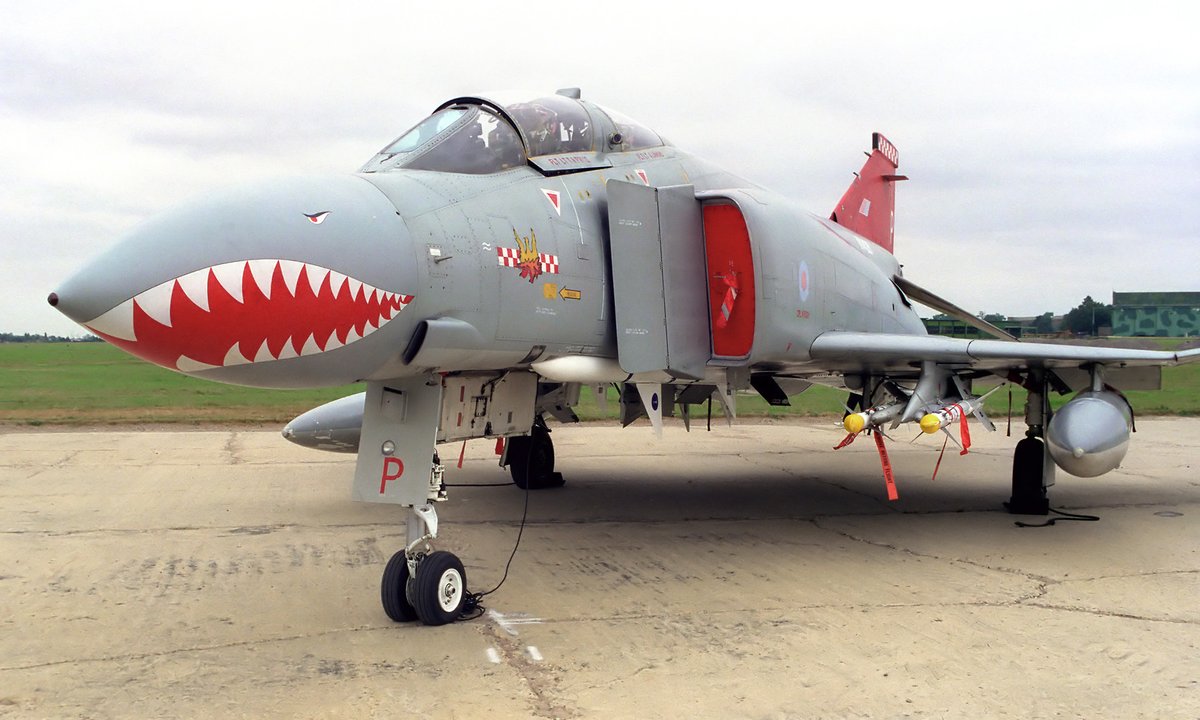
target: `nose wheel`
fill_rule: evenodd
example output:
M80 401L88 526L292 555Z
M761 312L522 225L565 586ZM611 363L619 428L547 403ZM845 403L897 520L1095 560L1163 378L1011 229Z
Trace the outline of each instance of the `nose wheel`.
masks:
M394 554L387 564L384 571L381 584L381 601L386 614L392 620L396 622L410 622L418 618L417 612L407 597L407 588L410 578L409 565L405 550Z
M381 589L382 605L389 618L397 622L409 622L419 619L424 625L438 626L453 622L462 614L468 595L465 569L457 556L447 551L436 551L424 556L417 562L415 575L411 573L406 551L399 551L391 558L384 572Z
M467 597L466 574L461 561L450 552L438 551L427 556L418 564L417 575L408 580L407 593L419 619L426 625L443 625L455 621L461 614Z

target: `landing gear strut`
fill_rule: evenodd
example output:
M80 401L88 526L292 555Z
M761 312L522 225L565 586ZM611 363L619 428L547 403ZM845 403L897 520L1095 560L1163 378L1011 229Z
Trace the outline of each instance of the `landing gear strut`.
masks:
M1019 441L1014 452L1012 475L1012 494L1005 507L1012 514L1035 515L1047 515L1049 511L1047 489L1054 484L1055 466L1046 448L1044 440L1044 430L1049 420L1048 385L1044 371L1031 375L1028 385L1029 391L1026 407L1026 423L1028 427L1026 437Z
M516 436L509 438L506 457L513 483L521 489L537 490L562 486L565 482L561 473L554 471L555 455L550 433L543 420L539 417L535 422L528 436Z
M354 484L354 499L391 503L407 508L405 548L389 559L381 581L381 602L388 617L397 622L419 620L428 625L441 625L455 621L472 602L463 565L452 553L435 551L431 544L438 537L438 517L433 505L446 499L445 470L435 449L442 407L443 378L432 374L386 382L369 382L364 400L364 414Z

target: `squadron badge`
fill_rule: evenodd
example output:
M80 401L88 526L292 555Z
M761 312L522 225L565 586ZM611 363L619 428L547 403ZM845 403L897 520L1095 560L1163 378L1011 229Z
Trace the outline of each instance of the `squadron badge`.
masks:
M513 234L517 248L503 247L497 247L498 264L502 266L519 268L521 277L526 279L532 284L542 273L559 274L559 262L556 255L538 252L536 236L532 229L528 237L522 238L514 227Z

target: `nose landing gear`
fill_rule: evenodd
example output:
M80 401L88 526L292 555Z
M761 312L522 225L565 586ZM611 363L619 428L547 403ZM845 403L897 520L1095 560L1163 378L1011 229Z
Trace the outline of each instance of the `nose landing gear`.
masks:
M433 551L428 542L437 536L437 515L431 504L411 510L407 524L408 544L405 549L394 554L385 568L381 585L381 601L386 614L395 622L408 622L418 620L427 625L443 625L455 621L463 612L470 598L464 566L458 557L448 551Z

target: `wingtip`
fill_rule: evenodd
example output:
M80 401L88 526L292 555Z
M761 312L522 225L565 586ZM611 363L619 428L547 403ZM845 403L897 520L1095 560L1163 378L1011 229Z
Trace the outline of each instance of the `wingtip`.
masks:
M1200 360L1200 347L1189 350L1180 351L1176 353L1177 363L1184 364Z

